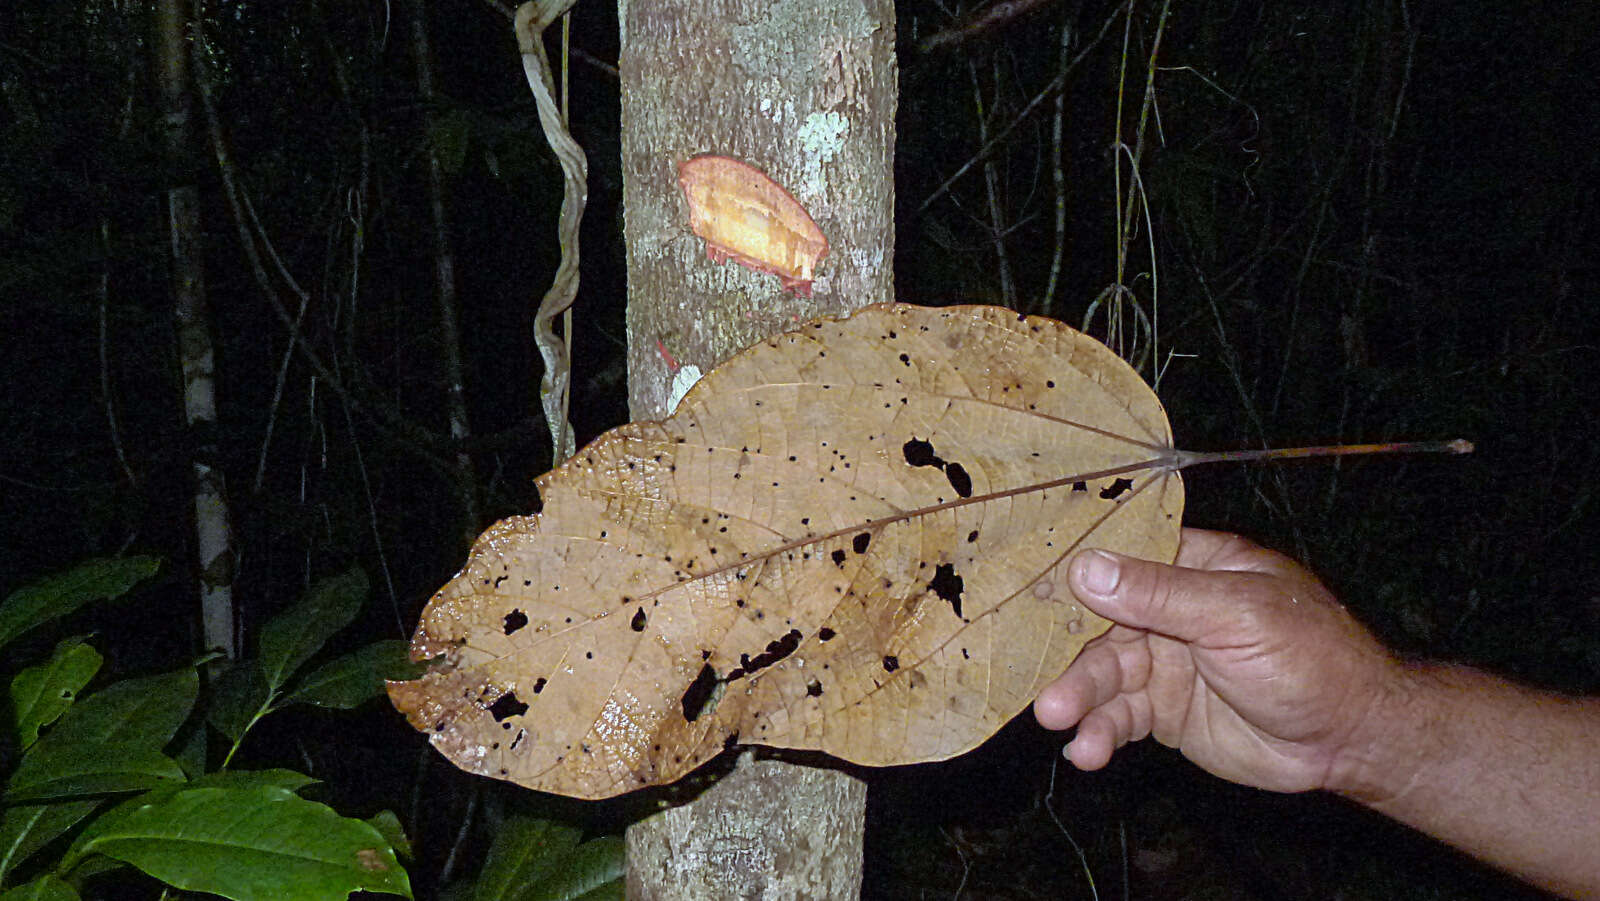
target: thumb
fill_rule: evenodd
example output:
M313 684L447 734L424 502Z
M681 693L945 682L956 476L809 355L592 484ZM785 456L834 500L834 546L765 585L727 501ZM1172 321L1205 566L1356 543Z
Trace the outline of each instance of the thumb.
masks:
M1218 616L1218 601L1241 594L1238 572L1197 570L1140 559L1093 548L1079 553L1070 565L1069 576L1072 592L1095 613L1121 624L1169 636L1185 642L1195 642L1216 628Z

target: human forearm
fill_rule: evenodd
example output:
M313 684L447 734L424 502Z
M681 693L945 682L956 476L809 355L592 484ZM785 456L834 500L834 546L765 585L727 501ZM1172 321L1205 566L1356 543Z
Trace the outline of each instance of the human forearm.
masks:
M1384 696L1375 701L1332 776L1331 789L1543 887L1577 898L1600 898L1600 699L1572 699L1528 690L1479 672L1455 666L1397 664Z

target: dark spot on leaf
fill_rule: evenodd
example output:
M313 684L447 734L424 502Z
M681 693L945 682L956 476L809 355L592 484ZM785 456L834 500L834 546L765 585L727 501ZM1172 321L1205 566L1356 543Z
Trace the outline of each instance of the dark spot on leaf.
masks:
M539 677L536 681L532 689L533 693L537 695L542 692L547 683L547 679L543 677Z
M979 530L971 530L966 539L968 543L975 543L979 536Z
M866 553L870 543L871 538L870 533L863 532L856 535L852 540L852 549L857 555Z
M529 621L525 613L519 609L514 609L504 617L503 629L504 634L508 636L525 627Z
M893 655L885 655L882 660L882 666L886 672L895 672L899 667L899 662L897 657Z
M502 696L487 709L497 722L503 721L512 716L518 716L523 714L529 709L529 705L518 700L514 692Z
M645 629L647 622L647 617L642 608L637 610L630 623L630 628L636 632L641 632Z
M964 583L962 578L956 574L954 564L947 563L937 566L935 576L929 586L941 599L949 603L957 617L961 617L961 595L964 589Z
M1133 486L1133 480L1126 478L1116 478L1111 485L1101 490L1099 496L1103 499L1114 499L1118 497L1128 490Z
M899 355L899 359L905 366L910 366L910 359L908 354L903 353Z
M824 627L818 631L818 637L820 640L825 642L830 640L836 636L836 632L830 628Z
M720 681L714 669L708 665L703 665L697 676L685 692L681 699L682 711L685 721L692 722L698 718L711 698Z

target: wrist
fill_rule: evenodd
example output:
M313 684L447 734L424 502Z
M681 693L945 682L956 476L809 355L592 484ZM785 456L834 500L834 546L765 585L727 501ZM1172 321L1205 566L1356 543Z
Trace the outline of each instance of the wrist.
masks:
M1447 728L1449 687L1447 668L1386 658L1381 676L1375 682L1371 700L1332 761L1325 789L1369 807L1379 808L1406 795L1410 789L1424 780L1426 771L1434 765L1441 727Z

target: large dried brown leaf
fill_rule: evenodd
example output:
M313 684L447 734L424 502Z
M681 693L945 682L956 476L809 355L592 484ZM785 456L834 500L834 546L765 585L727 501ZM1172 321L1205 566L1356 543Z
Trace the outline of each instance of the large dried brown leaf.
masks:
M444 659L423 679L389 685L391 699L442 753L464 769L556 793L595 799L678 778L735 742L814 750L865 765L893 765L947 758L975 747L1025 707L1107 623L1081 607L1066 588L1065 563L1080 546L1097 546L1168 561L1176 554L1183 498L1164 410L1137 374L1101 344L1057 322L992 307L929 308L892 304L866 308L847 319L814 321L747 350L709 374L666 421L629 424L606 434L539 481L544 511L500 522L479 538L464 569L429 602L413 642L414 657Z

